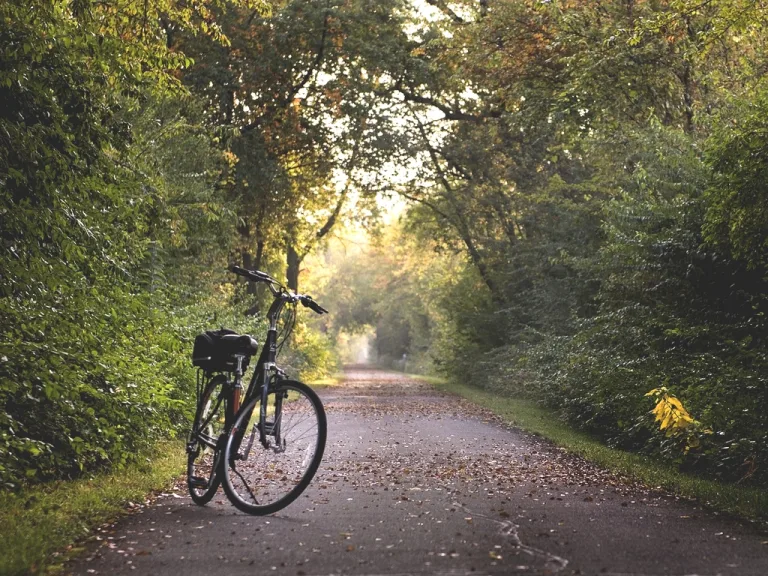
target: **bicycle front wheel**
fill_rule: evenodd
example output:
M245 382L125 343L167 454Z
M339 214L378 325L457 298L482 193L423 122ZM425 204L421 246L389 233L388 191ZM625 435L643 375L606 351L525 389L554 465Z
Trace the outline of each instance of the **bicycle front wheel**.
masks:
M271 514L289 505L305 490L316 473L323 455L327 434L327 421L321 401L313 390L301 382L284 380L277 383L267 396L265 422L260 421L262 398L256 398L242 408L228 436L223 461L223 486L230 501L240 510L255 515Z

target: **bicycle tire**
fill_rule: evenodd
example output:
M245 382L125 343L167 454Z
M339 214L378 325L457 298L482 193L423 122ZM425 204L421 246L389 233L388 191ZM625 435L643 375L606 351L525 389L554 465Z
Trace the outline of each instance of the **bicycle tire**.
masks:
M268 395L267 406L274 416L279 409L279 417L270 422L267 416L267 429L273 432L266 437L270 444L266 447L261 443L259 431L260 397L254 399L242 408L228 435L222 465L222 475L224 491L234 506L246 513L256 515L268 515L284 508L293 502L307 487L316 473L322 459L327 436L327 422L325 412L319 397L310 387L298 381L284 380L276 384ZM275 409L275 404L278 400L283 403L281 407Z
M225 424L227 399L223 389L227 377L221 374L212 378L206 387L198 403L195 418L187 446L188 455L187 476L188 490L193 501L200 506L205 505L212 499L221 483L220 465L222 440L221 436L225 430Z

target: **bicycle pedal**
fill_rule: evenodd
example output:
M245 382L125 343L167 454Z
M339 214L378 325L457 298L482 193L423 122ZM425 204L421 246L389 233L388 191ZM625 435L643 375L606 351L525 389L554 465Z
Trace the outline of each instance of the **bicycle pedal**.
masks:
M208 480L204 478L198 477L189 477L189 485L194 488L207 488L208 484Z

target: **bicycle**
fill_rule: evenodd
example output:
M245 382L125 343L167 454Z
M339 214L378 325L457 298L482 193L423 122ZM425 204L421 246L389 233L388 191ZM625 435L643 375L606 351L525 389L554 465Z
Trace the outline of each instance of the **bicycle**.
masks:
M308 295L293 293L264 272L233 266L229 270L251 281L267 284L274 297L267 314L269 325L266 338L246 391L242 396L242 380L251 358L258 352L258 343L250 335L241 335L225 329L206 333L196 337L192 363L198 367L198 399L195 418L187 445L188 461L188 488L194 502L203 506L212 499L221 484L232 505L247 513L258 515L271 514L289 505L306 489L320 466L327 437L327 422L323 406L317 394L306 384L289 378L274 362L295 325L298 302L319 314L328 313ZM294 305L293 313L278 336L278 324L285 307Z

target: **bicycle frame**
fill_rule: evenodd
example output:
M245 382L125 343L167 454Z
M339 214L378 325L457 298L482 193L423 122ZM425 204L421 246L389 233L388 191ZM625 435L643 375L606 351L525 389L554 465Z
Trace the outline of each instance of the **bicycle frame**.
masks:
M277 325L282 312L286 304L292 301L290 294L277 289L272 284L268 284L270 290L275 298L270 307L267 314L269 325L266 338L244 397L239 405L235 406L233 423L237 418L241 410L255 398L257 393L261 393L261 401L259 419L259 440L266 448L268 444L267 435L275 436L279 444L280 430L279 424L281 401L278 399L274 421L271 430L267 431L267 400L272 380L282 378L285 373L276 365L277 347ZM242 376L242 360L238 359L235 388L237 394ZM235 441L238 449L246 431L246 429L236 431Z

